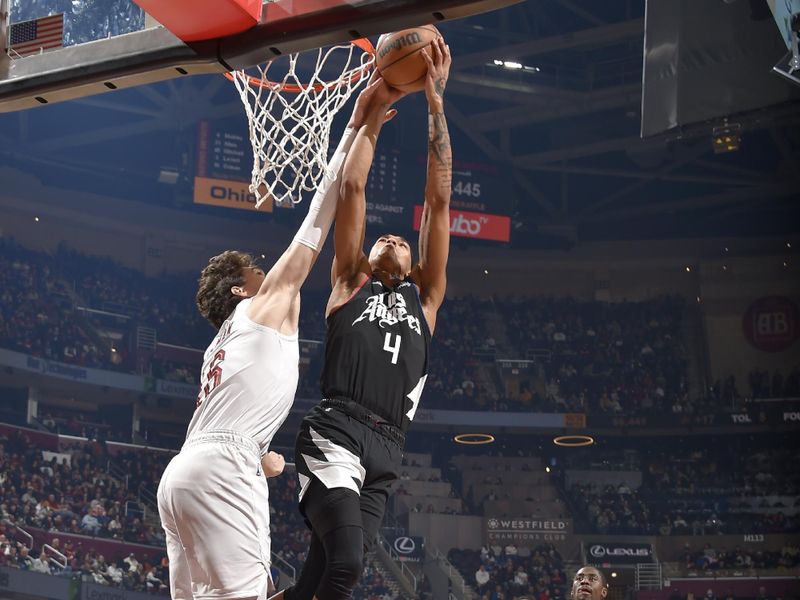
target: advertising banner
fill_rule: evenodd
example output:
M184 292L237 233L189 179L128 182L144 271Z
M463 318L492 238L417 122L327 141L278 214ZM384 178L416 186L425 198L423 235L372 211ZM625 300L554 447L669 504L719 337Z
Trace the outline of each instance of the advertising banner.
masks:
M0 349L0 365L7 366L29 372L38 373L47 376L121 389L140 391L144 390L144 378L140 376L118 373L100 369L88 368L35 357L4 349Z
M424 538L417 536L397 535L387 537L387 541L392 549L397 555L401 561L420 562L424 557Z
M551 519L545 518L507 518L485 517L484 522L484 538L489 545L497 545L504 546L510 544L518 546L534 547L546 542L552 543L565 542L572 529L572 523L571 519L555 518Z
M631 543L627 542L623 543L611 542L596 542L586 545L586 558L588 562L602 564L633 564L653 562L653 549L652 545L644 543Z
M200 177L195 177L193 199L194 203L221 207L264 212L272 212L274 202L264 202L258 210L255 206L256 200L255 195L249 191L248 182Z
M156 380L155 392L160 395L196 400L199 390L199 384L190 384L179 382L164 380Z
M101 585L84 581L81 584L81 600L153 600L154 595L143 592L139 592L126 590L120 587L113 587Z
M568 426L567 422L575 422L575 415L568 415L560 413L530 413L508 412L465 411L430 409L418 409L414 420L416 424L428 424L462 426L489 427L520 427L554 429L561 429Z
M790 299L776 296L770 296L755 300L748 308L743 317L742 324L744 335L752 346L764 352L779 352L789 349L797 340L800 333L798 326L800 321L798 308Z
M784 426L795 427L800 426L800 401L795 399L756 402L749 403L744 409L733 412L721 412L714 414L670 414L654 416L594 415L588 416L588 425L593 428L631 429L697 427L734 427L744 429L760 426Z
M7 597L14 593L29 595L35 591L36 597L58 600L69 598L70 579L5 567L0 567L0 596Z
M451 208L450 213L450 231L453 236L504 242L508 242L510 238L511 220L509 216L472 212ZM415 204L414 211L414 219L413 226L415 232L420 230L423 207Z

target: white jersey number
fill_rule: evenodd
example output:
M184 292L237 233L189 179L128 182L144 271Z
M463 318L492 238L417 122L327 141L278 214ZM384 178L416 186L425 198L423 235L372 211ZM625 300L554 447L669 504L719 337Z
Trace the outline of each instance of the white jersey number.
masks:
M383 350L392 353L391 363L396 365L398 361L400 347L402 339L399 334L394 334L396 344L392 345L391 340L392 334L388 331L385 336Z

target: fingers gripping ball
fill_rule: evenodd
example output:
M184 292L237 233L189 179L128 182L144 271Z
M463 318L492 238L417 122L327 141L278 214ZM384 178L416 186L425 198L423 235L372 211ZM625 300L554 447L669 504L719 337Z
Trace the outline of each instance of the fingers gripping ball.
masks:
M382 35L379 40L376 49L376 55L377 67L384 80L393 87L408 92L415 92L424 89L427 70L426 64L419 51L429 46L432 41L441 35L434 25L426 25L421 27L413 28Z

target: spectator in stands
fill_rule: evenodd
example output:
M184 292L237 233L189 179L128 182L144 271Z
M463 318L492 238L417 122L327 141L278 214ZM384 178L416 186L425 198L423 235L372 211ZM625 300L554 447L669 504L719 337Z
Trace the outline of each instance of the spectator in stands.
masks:
M49 563L49 558L45 550L41 550L38 558L33 559L30 569L31 571L50 575L51 571Z
M481 564L478 569L475 573L475 579L478 592L483 592L490 580L490 576L484 564Z
M33 570L34 559L30 558L28 547L23 545L19 549L17 553L17 560L16 560L18 567L23 570Z
M481 590L484 598L511 598L522 597L539 598L543 594L550 598L564 598L563 587L565 579L561 557L552 545L531 549L518 547L516 555L506 556L503 546L485 547L478 551L452 549L448 555L449 561L465 575L474 573L474 580L483 579L488 575L488 580ZM481 575L482 569L487 575Z

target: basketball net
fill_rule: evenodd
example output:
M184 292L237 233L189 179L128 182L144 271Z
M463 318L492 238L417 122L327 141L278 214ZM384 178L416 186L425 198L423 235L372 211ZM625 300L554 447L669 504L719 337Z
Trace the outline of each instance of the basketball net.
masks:
M249 122L249 132L254 158L250 191L256 196L256 209L266 201L282 204L300 202L304 192L314 192L326 170L331 125L335 116L356 89L365 81L374 61L374 49L368 39L361 39L348 44L319 49L312 73L305 82L297 72L299 55L295 53L282 58L280 68L286 68L285 59L289 59L287 73L278 79L270 80L270 69L276 64L275 60L256 66L258 75L250 75L243 70L235 71L227 75L234 82L240 94ZM341 72L337 79L324 81L322 73L333 69Z

